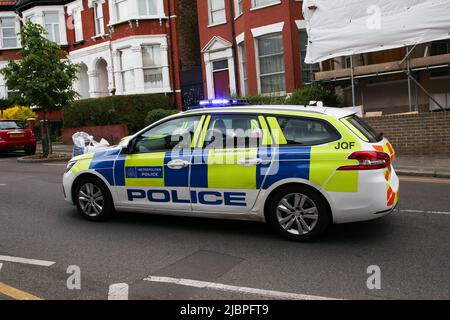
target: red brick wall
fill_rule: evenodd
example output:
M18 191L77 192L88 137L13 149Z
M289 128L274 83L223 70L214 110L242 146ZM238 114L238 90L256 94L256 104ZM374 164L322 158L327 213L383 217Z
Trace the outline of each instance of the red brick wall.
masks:
M292 92L294 89L302 86L301 77L301 61L299 49L299 43L298 30L294 20L303 20L301 2L292 0L283 0L280 4L256 10L251 10L251 0L243 0L243 14L235 19L233 22L235 26L235 37L245 31L245 43L248 84L249 94L257 94L258 89L257 82L255 48L255 43L250 29L278 23L284 21L283 36L286 88L287 92ZM232 39L231 13L230 0L225 0L226 17L227 23L211 27L208 27L209 21L208 0L197 1L198 18L200 41L200 47L204 48L214 35L225 39L230 42L235 43L235 39ZM202 58L204 83L205 96L207 96L206 83L205 66ZM236 80L238 93L240 91L240 76ZM239 70L240 65L235 58L235 69Z
M100 141L103 138L107 140L111 145L117 143L124 137L129 135L128 129L126 125L109 125L105 126L92 126L76 128L62 128L62 136L64 143L72 143L72 136L74 133L83 131L93 136L96 141Z
M450 112L437 112L433 113L429 112L412 115L392 115L370 118L364 120L380 132L383 132L393 145L398 155L445 155L450 156Z

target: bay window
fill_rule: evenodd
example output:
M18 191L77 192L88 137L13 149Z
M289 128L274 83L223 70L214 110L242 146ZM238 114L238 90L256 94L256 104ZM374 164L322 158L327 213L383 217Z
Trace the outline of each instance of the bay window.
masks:
M114 7L116 15L116 20L119 21L125 20L129 18L129 10L128 12L129 4L129 0L114 0Z
M138 3L139 15L148 16L154 16L158 14L158 9L157 5L156 0L138 0Z
M208 0L209 2L209 23L211 24L215 24L225 22L226 20L225 4L224 0Z
M150 46L146 45L142 47L142 58L143 62L144 82L144 87L150 89L162 88L163 86L162 76L161 57L161 51L159 45L154 45Z
M128 49L123 49L119 51L120 57L120 70L124 92L129 92L133 91L134 87L134 64L133 53L131 48L126 48Z
M103 12L102 3L98 1L97 1L93 3L94 14L95 32L96 35L100 35L104 34L104 23Z
M59 13L57 12L45 12L44 15L44 26L47 32L47 37L48 39L57 43L60 43L60 28Z
M257 38L258 59L259 65L259 71L260 93L264 94L273 93L285 93L285 75L284 54L282 34L272 34L270 35L264 36Z
M1 17L0 19L1 37L1 44L3 48L13 47L17 47L18 43L17 39L16 22L16 18L14 17Z

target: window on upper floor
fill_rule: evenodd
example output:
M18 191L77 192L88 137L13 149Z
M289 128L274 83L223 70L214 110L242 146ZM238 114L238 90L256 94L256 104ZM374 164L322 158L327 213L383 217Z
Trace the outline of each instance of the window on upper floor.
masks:
M157 1L155 0L138 0L138 9L139 15L144 16L154 16L158 14L158 10Z
M48 39L57 43L60 43L60 28L59 13L57 12L44 12L44 26L47 32L47 37Z
M125 19L129 18L129 13L128 9L129 5L129 0L114 0L114 8L116 16L116 20L119 21L125 20Z
M226 21L225 1L223 0L208 0L209 2L209 22L211 25L221 23Z
M243 12L243 0L235 0L235 15L236 17L242 14Z
M285 92L285 74L284 53L282 33L277 34L271 34L257 38L257 47L258 53L259 71L260 93L264 94L275 93L279 94Z
M74 8L72 12L73 20L73 25L75 37L75 41L82 41L83 39L82 21L81 14L81 8L77 8L79 7L75 8Z
M252 0L252 8L262 7L265 6L278 3L281 1L279 0Z
M16 18L14 17L1 17L0 19L1 37L1 44L3 48L13 48L18 46L17 34L16 25Z
M159 45L146 45L142 47L143 70L144 74L144 85L146 89L155 89L163 87L162 70L161 63L161 51Z
M95 29L95 33L96 35L100 35L104 34L104 25L103 10L102 3L99 1L97 1L93 3L94 17Z

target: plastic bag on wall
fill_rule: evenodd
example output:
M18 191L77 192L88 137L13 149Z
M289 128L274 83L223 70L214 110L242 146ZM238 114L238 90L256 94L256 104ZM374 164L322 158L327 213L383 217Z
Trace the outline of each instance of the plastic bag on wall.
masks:
M100 142L94 141L94 137L85 132L77 132L71 136L74 144L72 155L75 156L87 153L101 151L107 149L110 145L108 141L102 138Z

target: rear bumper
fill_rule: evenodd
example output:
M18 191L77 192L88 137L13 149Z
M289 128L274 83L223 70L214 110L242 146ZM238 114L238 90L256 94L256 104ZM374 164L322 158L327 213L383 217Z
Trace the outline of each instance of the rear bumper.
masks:
M23 140L21 141L16 141L12 142L8 141L0 141L0 150L4 151L15 150L22 150L26 148L36 148L37 142L36 140Z
M362 171L359 173L358 184L358 192L353 194L349 193L334 193L330 194L335 209L333 212L333 220L335 224L343 223L365 221L380 218L393 212L398 204L399 179L392 167L388 180L384 174L384 170Z

